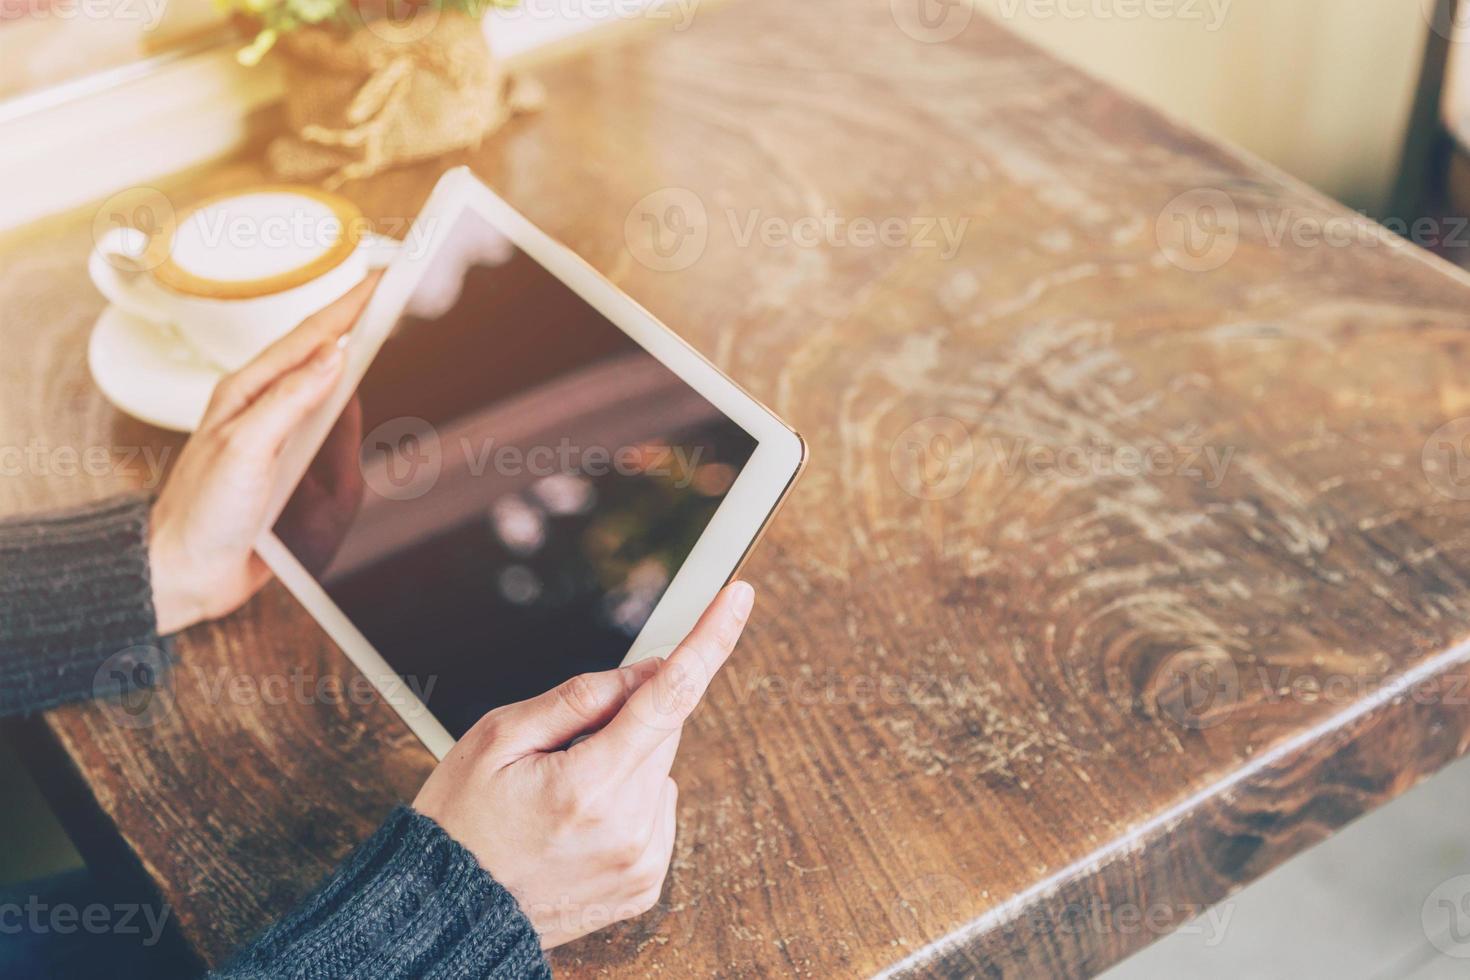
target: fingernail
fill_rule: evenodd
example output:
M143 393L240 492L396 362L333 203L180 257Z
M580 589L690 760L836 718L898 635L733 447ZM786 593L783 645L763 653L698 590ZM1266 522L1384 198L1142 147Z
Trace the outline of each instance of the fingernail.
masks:
M748 617L753 607L754 597L754 589L748 582L738 581L731 586L731 602L733 611L742 621Z
M342 334L335 342L337 349L341 350L345 350L349 343L351 338L351 332Z
M327 373L336 369L342 360L343 354L341 347L334 343L323 345L315 355L312 362L312 368L318 372Z

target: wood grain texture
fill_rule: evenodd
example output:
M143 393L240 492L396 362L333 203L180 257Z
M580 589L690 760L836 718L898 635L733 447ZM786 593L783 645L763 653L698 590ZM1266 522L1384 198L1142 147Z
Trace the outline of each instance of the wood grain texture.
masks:
M1452 464L1470 402L1467 282L1303 188L1166 120L1028 47L978 15L953 39L904 32L901 3L749 0L700 9L687 29L623 37L542 71L550 104L466 160L496 189L632 294L796 426L813 447L809 472L747 571L761 592L754 625L683 744L680 841L663 906L555 953L559 976L1090 976L1470 749L1470 515ZM240 614L185 636L170 706L150 728L127 728L99 705L55 712L45 722L91 793L175 909L184 936L212 963L298 898L429 771L430 760L385 706L307 698L272 704L209 694L219 677L352 678L355 672L281 589L272 587ZM101 304L84 282L90 212L7 239L0 264L2 444L126 448L173 444L107 408L85 377L85 334ZM84 499L137 483L137 473L79 478L32 470L0 483L7 512ZM389 230L421 205L439 168L425 166L345 189ZM250 157L163 186L179 204L260 177ZM858 219L905 230L902 244L865 244Z

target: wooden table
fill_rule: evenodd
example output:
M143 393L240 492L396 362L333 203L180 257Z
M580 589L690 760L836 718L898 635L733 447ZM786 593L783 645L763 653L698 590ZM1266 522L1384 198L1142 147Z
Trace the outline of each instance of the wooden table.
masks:
M806 434L814 460L798 491L748 569L762 594L754 626L683 743L680 839L664 906L554 954L559 976L1085 976L1105 968L1470 748L1470 487L1457 469L1470 416L1470 293L1462 277L1266 167L1186 131L984 21L919 23L898 0L745 0L699 10L689 29L626 33L540 72L551 93L545 112L516 122L469 161L493 186L667 321ZM116 835L175 913L181 936L211 964L295 901L427 775L432 761L385 706L329 696L354 670L281 588L272 585L240 615L187 633L168 710L140 729L95 704L50 713L29 741L63 759L92 815L71 820ZM84 336L101 306L81 271L91 240L89 210L3 242L0 444L129 450L175 443L109 409L87 379ZM104 477L65 475L51 461L0 483L4 511L38 508L135 486L143 470L119 466ZM347 191L388 224L417 211L438 165L391 174ZM178 203L260 178L257 155L159 185ZM311 695L275 704L249 694L295 678ZM696 234L652 246L645 214ZM245 696L220 695L219 679L240 676Z

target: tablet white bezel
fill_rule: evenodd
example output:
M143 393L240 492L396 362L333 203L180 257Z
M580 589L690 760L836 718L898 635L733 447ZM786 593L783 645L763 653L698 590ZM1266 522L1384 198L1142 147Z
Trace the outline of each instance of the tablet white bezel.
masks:
M624 664L667 653L683 638L721 587L730 581L791 487L805 462L807 450L800 436L723 374L684 341L570 250L533 225L461 166L441 177L406 240L416 244L393 260L351 334L344 377L330 399L296 435L285 450L282 484L277 487L270 514L279 514L405 307L463 210L476 211L520 249L559 279L754 438L758 446L632 645ZM271 530L266 531L257 547L262 558L437 758L444 758L455 740Z

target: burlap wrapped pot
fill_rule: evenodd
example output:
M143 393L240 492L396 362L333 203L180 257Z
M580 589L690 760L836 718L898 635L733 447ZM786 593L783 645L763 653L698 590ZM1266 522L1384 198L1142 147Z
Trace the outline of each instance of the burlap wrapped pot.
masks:
M283 35L270 55L284 66L289 134L275 139L268 151L269 164L278 176L289 181L322 179L329 188L391 167L475 146L515 114L540 104L540 91L533 83L512 78L491 55L479 22L458 12L425 7L411 21L369 20L352 31L313 26Z

